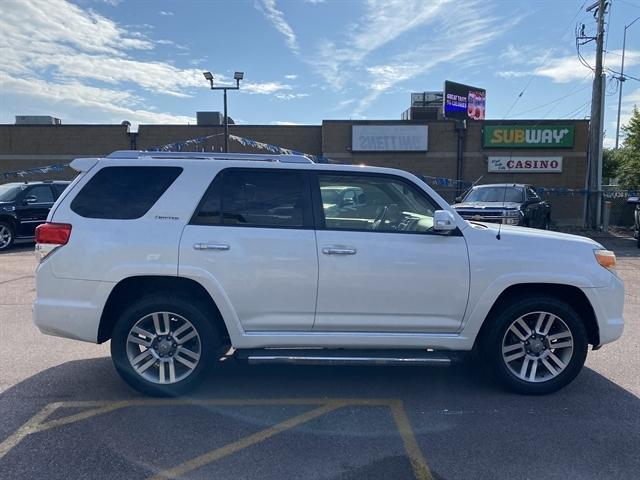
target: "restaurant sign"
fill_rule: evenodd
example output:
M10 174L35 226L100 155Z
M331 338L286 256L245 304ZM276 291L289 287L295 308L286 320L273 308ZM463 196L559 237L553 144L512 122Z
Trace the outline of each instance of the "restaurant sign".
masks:
M562 173L562 168L563 158L559 156L488 156L488 172L497 173Z
M574 126L570 125L537 125L533 126L521 125L484 125L483 148L572 148L574 144Z

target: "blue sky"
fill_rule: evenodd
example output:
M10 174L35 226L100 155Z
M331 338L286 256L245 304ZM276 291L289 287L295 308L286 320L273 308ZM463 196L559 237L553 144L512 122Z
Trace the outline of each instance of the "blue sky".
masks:
M219 82L229 81L235 69L246 72L240 91L229 93L229 113L240 124L318 124L324 119L397 119L408 106L411 91L441 90L445 79L487 88L487 118L584 118L589 112L592 72L580 63L576 54L574 33L577 23L584 23L587 35L595 31L594 17L583 9L592 0L540 0L536 1L492 0L216 0L1 0L0 5L0 123L13 123L16 114L46 114L61 117L64 123L116 123L126 119L134 123L194 123L196 110L222 110L222 92L210 92L201 72L209 69ZM623 27L640 15L640 0L613 0L607 20L606 67L619 72ZM640 20L628 30L625 72L640 79ZM618 81L607 82L605 129L609 145L615 133ZM629 79L623 89L623 120L628 117L634 104L640 105L640 82ZM595 44L591 42L580 49L588 63L593 64Z

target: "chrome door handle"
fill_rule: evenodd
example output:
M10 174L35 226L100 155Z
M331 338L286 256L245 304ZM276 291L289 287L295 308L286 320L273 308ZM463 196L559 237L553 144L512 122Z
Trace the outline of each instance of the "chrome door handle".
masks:
M208 250L225 251L230 249L230 246L226 244L221 244L199 243L195 243L192 247L196 250Z
M322 253L329 255L352 255L356 254L357 250L355 248L347 247L326 247L322 249Z

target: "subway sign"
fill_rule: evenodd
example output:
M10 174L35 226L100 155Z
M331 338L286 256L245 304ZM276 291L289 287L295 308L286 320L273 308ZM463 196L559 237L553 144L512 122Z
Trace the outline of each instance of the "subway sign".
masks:
M537 125L533 126L521 125L484 125L483 148L572 148L574 144L574 133L575 127L572 125Z

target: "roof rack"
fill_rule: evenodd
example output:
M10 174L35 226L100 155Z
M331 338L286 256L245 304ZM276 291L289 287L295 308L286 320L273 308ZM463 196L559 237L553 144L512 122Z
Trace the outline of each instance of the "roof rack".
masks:
M141 159L145 158L164 159L194 159L217 160L233 160L262 161L284 163L306 163L304 164L315 163L310 159L303 155L255 154L233 153L197 152L168 152L148 151L120 150L110 154L105 158L128 159Z

